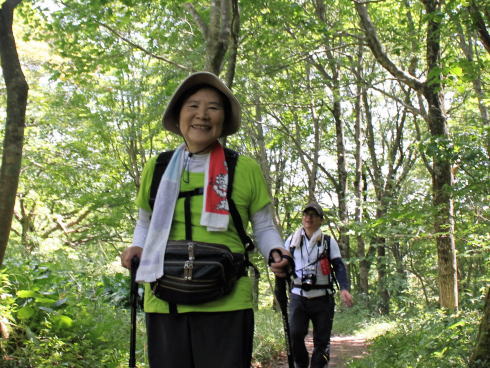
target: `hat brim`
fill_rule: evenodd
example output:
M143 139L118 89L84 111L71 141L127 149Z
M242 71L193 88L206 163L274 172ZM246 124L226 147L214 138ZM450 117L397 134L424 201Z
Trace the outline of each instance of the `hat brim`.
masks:
M192 74L183 81L175 91L168 104L163 116L162 122L165 129L182 136L179 126L179 122L180 106L177 106L182 95L188 90L194 86L199 85L208 85L217 89L228 99L230 107L230 115L224 123L223 128L222 137L233 134L239 130L240 124L241 109L238 101L229 88L215 75L209 72L199 72Z
M307 211L309 209L313 209L321 218L325 218L324 217L323 209L318 205L313 204L309 203L303 210L303 213Z

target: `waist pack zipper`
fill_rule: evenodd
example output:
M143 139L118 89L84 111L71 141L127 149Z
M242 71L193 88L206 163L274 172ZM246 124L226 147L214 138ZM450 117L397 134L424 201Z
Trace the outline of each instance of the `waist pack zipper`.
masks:
M184 266L184 279L190 281L188 280L192 280L192 276L193 268L194 264L192 260L187 260L189 261L185 261Z
M203 261L185 261L184 265L183 276L182 278L175 276L169 275L167 272L164 277L189 281L200 282L208 282L214 280L193 280L193 274L194 266L199 267L199 265L214 265L221 269L221 273L224 274L224 267L219 262ZM169 266L174 264L175 265L180 265L180 262L171 261L167 263ZM155 281L158 283L160 280Z
M188 254L189 260L184 263L184 279L187 280L192 280L193 265L194 259L195 261L194 248L194 242L193 244L192 242L188 244Z

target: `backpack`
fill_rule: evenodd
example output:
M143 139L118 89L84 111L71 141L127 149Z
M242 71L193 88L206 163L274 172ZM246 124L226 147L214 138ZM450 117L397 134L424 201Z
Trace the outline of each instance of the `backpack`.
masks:
M295 282L292 286L300 288L303 290L320 289L326 289L334 292L333 284L335 284L339 289L338 283L334 274L331 260L330 259L330 242L331 238L328 234L324 238L324 250L315 261L311 262L302 268L303 269L309 266L315 265L325 259L329 261L324 264L321 264L321 268L326 267L324 274L329 274L329 283L326 285L306 284L302 283L300 284ZM294 260L294 253L296 246L290 250L291 252L291 256ZM303 237L301 240L300 247L302 247L303 243ZM320 241L317 246L321 246ZM306 280L311 282L311 279ZM316 284L316 277L315 282Z

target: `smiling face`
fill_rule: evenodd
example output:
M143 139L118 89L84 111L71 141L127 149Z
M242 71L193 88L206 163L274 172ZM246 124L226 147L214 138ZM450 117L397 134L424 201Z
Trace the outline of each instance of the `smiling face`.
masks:
M309 236L311 236L315 231L319 229L322 223L322 219L315 210L310 208L303 212L302 223L304 229L308 235Z
M209 152L213 144L222 134L225 117L224 102L220 94L215 90L211 88L202 88L188 97L183 103L180 110L179 119L179 126L181 133L185 140L190 151L194 153L199 152Z

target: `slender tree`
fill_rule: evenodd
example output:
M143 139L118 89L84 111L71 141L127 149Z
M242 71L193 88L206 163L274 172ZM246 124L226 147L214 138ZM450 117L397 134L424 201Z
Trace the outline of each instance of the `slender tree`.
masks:
M26 106L27 106L28 86L21 67L12 28L14 11L21 0L7 0L2 5L0 11L0 56L2 69L7 91L7 114L3 150L2 163L0 171L0 266L2 265L9 238L10 231L14 210L16 194L18 186L21 165L24 135Z
M485 303L484 312L480 325L477 341L476 347L474 349L470 358L469 367L472 368L477 368L486 366L490 365L490 287L487 292Z
M355 5L368 46L379 63L396 78L424 96L428 106L427 122L434 145L440 147L438 153L433 156L431 171L433 202L435 208L434 225L437 246L440 306L450 309L458 309L457 267L454 234L454 212L450 189L453 184L453 175L449 159L450 141L447 121L442 104L441 61L441 2L433 0L422 0L427 17L426 54L427 71L426 69L427 80L422 81L403 71L391 60L383 49L375 28L369 16L366 5L362 2L356 0Z
M482 125L486 128L485 144L487 152L487 156L490 157L490 135L489 131L490 123L490 116L489 109L485 103L486 97L483 78L484 70L478 70L475 74L472 83L473 87L478 103ZM477 62L479 57L478 53L476 51L476 39L471 32L465 32L462 22L456 21L456 26L458 33L459 45L468 62L473 64ZM490 39L489 41L488 50L490 54Z
M355 201L354 220L356 225L360 226L363 220L363 213L364 203L363 199L364 193L364 188L363 171L365 170L362 149L364 139L363 136L364 129L361 117L361 97L364 86L361 76L362 70L363 47L359 45L356 60L357 60L354 72L356 76L356 93L354 109L355 115L354 137L355 145L355 174L353 182ZM359 264L359 276L358 274L360 292L366 296L369 292L369 270L371 263L367 254L365 240L359 230L356 230L357 256L360 259ZM375 247L370 247L372 253Z
M330 110L335 124L337 172L337 180L333 183L335 187L338 200L339 238L339 243L342 253L345 258L350 258L349 236L347 234L348 211L347 204L347 184L348 178L346 166L345 123L342 114L342 97L341 93L342 63L337 55L334 55L333 48L338 47L344 47L344 42L341 36L334 36L324 33L323 39L326 56L327 56L325 65L311 59L312 64L316 67L329 89L332 96ZM324 24L333 27L328 21L326 5L324 0L315 0L315 10L317 18Z

